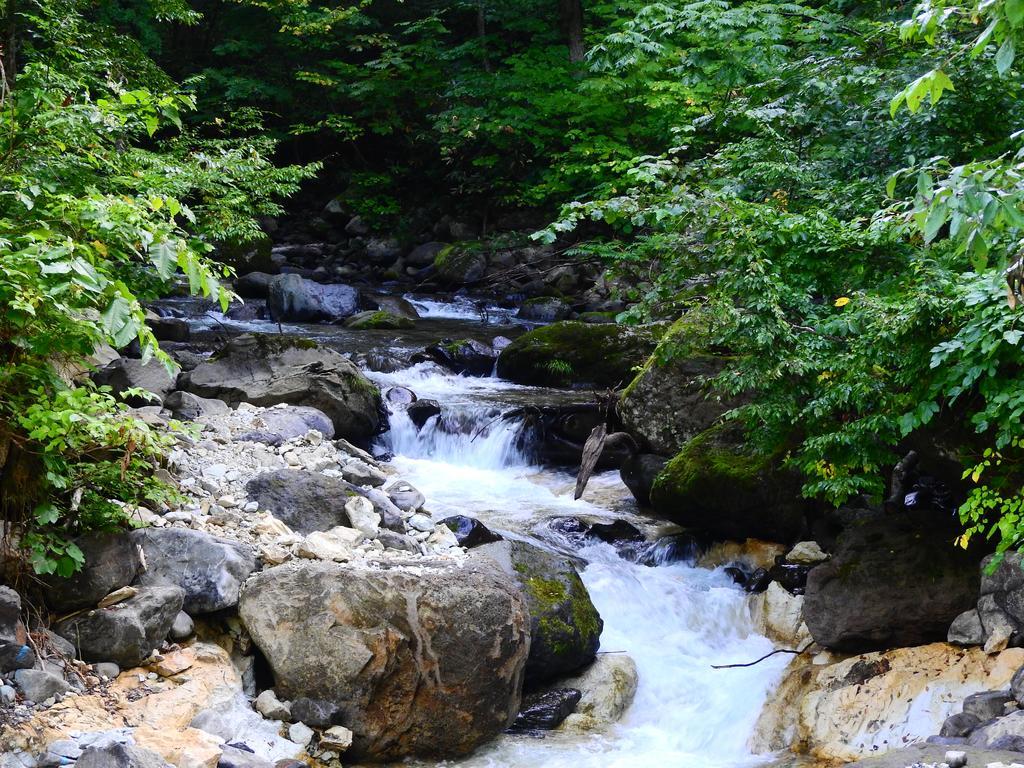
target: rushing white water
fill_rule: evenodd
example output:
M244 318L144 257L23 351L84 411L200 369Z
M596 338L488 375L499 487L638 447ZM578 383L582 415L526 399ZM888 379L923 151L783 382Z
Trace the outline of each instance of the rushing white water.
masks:
M779 656L749 668L714 670L711 665L751 661L772 650L769 640L754 633L744 593L723 573L680 564L651 568L624 561L609 544L596 544L578 553L590 563L581 574L605 623L601 651L628 653L636 662L641 680L636 699L623 720L606 734L582 736L554 732L542 739L507 735L467 759L449 765L467 768L640 768L680 765L695 768L737 768L765 761L751 754L745 745L767 694L788 659ZM496 419L502 399L509 408L522 401L525 389L497 379L474 379L438 374L428 367L420 366L394 374L374 376L383 385L407 385L421 396L438 399L446 410L418 431L404 413L395 413L381 446L394 454L398 471L426 494L435 518L455 514L474 515L493 528L541 538L562 547L547 523L551 518L570 515L605 519L624 518L643 526L645 522L629 508L628 493L613 472L594 476L584 500L572 500L572 476L531 465L520 437L521 424Z

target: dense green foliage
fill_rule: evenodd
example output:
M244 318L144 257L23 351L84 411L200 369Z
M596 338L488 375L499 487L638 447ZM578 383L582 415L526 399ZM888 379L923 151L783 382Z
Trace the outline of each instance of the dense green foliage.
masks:
M176 273L184 275L191 290L226 303L230 295L220 281L227 274L207 258L214 242L256 233L255 215L279 211L272 198L292 192L302 170L275 168L267 158L272 146L263 138L217 136L183 128L182 115L194 108L194 96L177 88L127 39L85 16L89 4L44 0L7 19L18 32L21 62L8 74L0 111L0 495L5 519L12 525L5 537L19 539L31 552L36 571L70 573L82 555L66 538L71 533L123 524L128 518L124 503L159 503L170 493L152 474L169 441L126 413L109 391L75 383L95 349L138 342L144 357L173 367L146 325L142 300L170 287ZM182 15L173 5L163 12Z
M733 362L714 383L726 392L749 394L736 413L756 445L802 472L806 494L837 504L862 496L880 499L888 470L908 448L926 446L961 463L974 489L961 512L970 532L998 536L1002 549L1020 543L1024 397L1018 291L1022 245L1024 187L1020 135L1024 114L1015 47L1024 44L1024 2L999 0L965 6L927 0L915 9L878 3L741 0L503 2L261 0L173 2L38 0L16 14L22 50L14 89L4 94L0 264L4 424L12 439L43 444L48 414L89 409L63 396L56 360L82 360L97 344L138 338L145 354L158 354L138 304L178 271L188 275L192 290L222 297L221 272L206 260L211 243L254 233L253 216L276 211L273 199L293 190L302 173L284 162L324 161L320 183L380 231L400 232L450 213L484 236L512 213L542 229L537 237L606 263L630 308L622 322L673 319L689 312ZM90 454L85 444L48 448L61 523L79 508L73 456ZM120 455L147 462L159 448L142 435L125 438ZM89 392L92 402L104 401L96 445L118 444L109 431L113 403L103 392ZM99 471L97 498L115 490ZM43 530L55 513L39 508Z

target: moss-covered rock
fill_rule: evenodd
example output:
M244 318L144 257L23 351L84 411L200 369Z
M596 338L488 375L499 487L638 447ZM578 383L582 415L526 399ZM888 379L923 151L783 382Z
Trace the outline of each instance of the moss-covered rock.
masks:
M664 335L655 350L623 393L619 405L619 414L625 427L646 448L656 453L668 456L679 452L687 441L714 425L726 411L739 404L738 399L725 400L710 390L709 381L722 372L729 358L709 351L706 330L697 316L688 315L672 325Z
M599 647L603 622L572 562L566 558L521 541L507 542L512 565L525 595L531 619L531 646L525 673L525 683L529 688L573 673L593 662Z
M621 386L632 379L634 367L641 365L652 353L663 330L654 326L632 327L617 325L596 325L566 320L533 330L519 337L502 351L497 364L498 375L518 383L548 386L565 386L573 384L586 384L609 387Z
M479 250L478 246L472 243L461 243L446 246L439 251L434 260L434 266L438 279L450 285L461 285L475 283L484 277L488 265L486 256Z
M391 330L410 329L416 326L412 319L392 314L386 311L378 310L358 313L350 318L344 323L346 327L353 330Z
M216 245L215 252L216 259L222 263L235 269L237 275L242 275L251 272L277 273L277 266L271 258L272 244L271 238L264 232L248 240L236 240L224 241Z
M778 457L760 455L745 445L741 430L734 426L717 426L705 431L688 441L656 477L651 492L651 505L659 514L684 526L700 529L717 538L743 540L750 537L782 542L794 541L803 526L807 503L801 496L801 484L794 474L780 467Z

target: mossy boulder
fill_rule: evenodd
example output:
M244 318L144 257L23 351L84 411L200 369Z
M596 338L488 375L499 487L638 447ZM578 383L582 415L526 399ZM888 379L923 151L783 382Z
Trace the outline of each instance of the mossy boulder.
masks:
M801 497L801 483L796 475L780 467L778 457L759 454L747 447L740 428L730 425L713 427L688 441L655 478L651 492L651 505L657 513L684 526L703 530L714 538L744 540L751 537L786 543L793 541L803 528L807 502Z
M482 279L486 272L488 264L486 256L472 243L449 244L437 252L434 261L434 267L439 280L450 285L461 285L475 283Z
M358 313L350 318L344 323L346 327L353 330L395 330L410 329L415 327L414 321L406 317L402 317L383 310L377 310Z
M533 330L517 338L501 352L497 365L498 375L520 384L547 386L562 386L584 384L607 387L621 386L632 379L634 367L641 365L651 355L663 330L653 326L631 327L619 325L597 325L571 321L563 321Z
M475 554L488 557L495 561L515 579L523 592L530 616L531 628L531 644L525 672L525 686L533 688L577 672L594 661L599 648L603 622L571 559L522 541L501 541L480 546L473 550Z
M723 371L729 359L725 356L709 351L705 330L696 318L687 316L673 324L663 336L655 350L623 393L619 405L619 414L626 429L647 449L655 453L670 456L680 451L686 442L714 425L726 411L739 404L739 399L724 399L710 389L709 381Z
M216 245L214 254L216 259L222 263L233 268L238 276L253 272L276 273L279 269L272 259L272 240L266 233L260 233L247 240L235 239L220 242Z

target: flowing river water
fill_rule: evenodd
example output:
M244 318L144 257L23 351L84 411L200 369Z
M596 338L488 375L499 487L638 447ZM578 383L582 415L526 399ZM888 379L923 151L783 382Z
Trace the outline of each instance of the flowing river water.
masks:
M422 318L414 331L353 331L324 325L279 326L265 322L236 323L187 303L179 303L202 333L281 332L312 338L363 360L368 352L391 359L390 372L366 372L380 387L403 386L441 403L443 411L418 430L399 407L391 414L389 431L378 437L377 451L390 453L399 472L425 494L435 519L457 513L475 517L496 530L572 554L587 563L580 573L604 621L600 652L627 653L636 661L640 679L636 699L621 721L605 734L580 736L553 732L542 738L508 734L466 759L443 764L471 768L643 768L677 766L691 768L738 768L766 763L769 757L752 755L746 745L763 704L789 657L777 656L751 667L715 670L712 665L751 661L771 651L772 644L754 631L746 597L722 569L708 570L681 561L652 567L624 560L610 544L598 543L579 549L549 525L555 518L571 516L593 521L627 520L654 537L660 523L640 514L616 471L595 475L583 499L573 501L574 478L568 471L546 468L534 462L520 422L497 418L502 412L527 404L563 402L581 394L518 386L496 378L472 378L448 374L428 363L401 365L409 354L442 337L489 339L510 331L508 314L491 309L482 323L479 309L471 303L417 300Z

